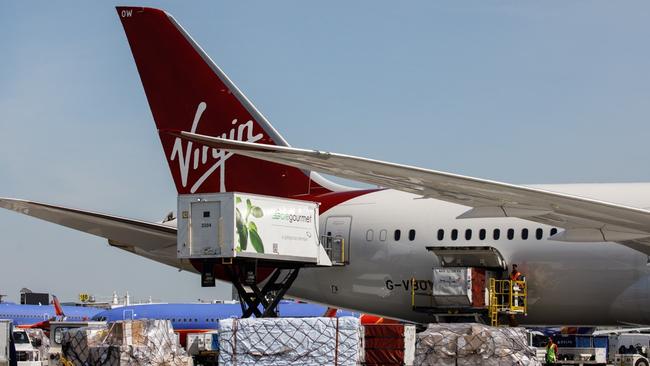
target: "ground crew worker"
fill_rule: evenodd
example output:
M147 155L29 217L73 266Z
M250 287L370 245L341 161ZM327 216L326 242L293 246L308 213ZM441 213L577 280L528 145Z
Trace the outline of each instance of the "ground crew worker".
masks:
M524 281L525 277L522 273L518 271L518 267L517 264L512 264L512 270L509 277L510 281L510 288L512 296L509 304L505 304L506 306L515 307L521 307L524 303L524 298L520 296L521 291L523 291L523 283L518 283L515 281ZM515 317L515 313L509 313L509 325L513 327L518 326Z
M512 264L512 270L510 276L511 283L513 294L512 305L519 306L520 301L523 302L523 298L518 297L520 291L522 291L523 285L514 281L524 281L525 279L524 275L518 271L518 267L517 264Z
M554 365L557 360L558 349L557 344L554 343L552 337L549 337L546 347L545 365Z
M513 281L519 281L524 276L518 271L518 267L517 264L513 264L512 266L512 270L510 276L510 280Z

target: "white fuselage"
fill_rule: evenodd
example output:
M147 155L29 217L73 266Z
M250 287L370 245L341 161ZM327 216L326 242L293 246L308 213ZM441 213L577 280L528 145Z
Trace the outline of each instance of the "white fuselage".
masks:
M384 190L355 198L330 209L321 215L321 235L332 230L328 221L338 217L340 222L350 222L349 241L349 265L337 267L303 269L289 292L291 296L330 305L394 318L419 322L430 322L432 316L413 311L411 305L410 279L415 277L419 287L431 286L432 270L438 259L424 247L431 246L492 246L500 252L508 264L516 263L527 278L529 294L529 316L520 319L521 324L596 325L650 322L650 269L647 255L616 243L607 242L589 243L571 243L548 240L552 227L525 220L508 218L472 219L455 219L469 208L394 190ZM640 208L650 208L650 184L582 184L537 186L548 190L578 195ZM458 230L458 238L452 241L451 232L454 228ZM500 239L493 239L494 229L500 229ZM486 238L481 240L478 233L482 229L486 229ZM522 239L522 229L528 229L528 239ZM467 240L465 235L467 228L472 230L471 239ZM438 240L439 229L444 230L444 240ZM508 229L514 229L514 238L508 239ZM395 230L401 230L400 240L395 240ZM539 227L544 231L540 240L536 235ZM409 230L415 230L415 238L410 241Z

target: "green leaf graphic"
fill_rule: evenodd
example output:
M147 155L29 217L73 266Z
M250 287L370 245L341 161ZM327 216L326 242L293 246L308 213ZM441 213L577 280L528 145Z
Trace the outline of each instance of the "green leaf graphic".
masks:
M258 231L257 227L255 223L251 221L251 222L248 223L248 226L249 230L253 230L257 232Z
M241 197L237 196L235 200L236 204L240 204L242 201Z
M263 212L261 208L256 206L255 205L252 209L251 214L256 218L260 218L263 216Z
M254 249L259 253L264 253L264 248L262 240L256 230L249 229L251 243Z
M252 204L250 200L251 199L247 199L246 201L247 209L250 210L252 208Z
M241 249L245 251L247 247L248 241L248 230L243 220L242 219L239 209L236 209L236 225L238 236L239 242Z

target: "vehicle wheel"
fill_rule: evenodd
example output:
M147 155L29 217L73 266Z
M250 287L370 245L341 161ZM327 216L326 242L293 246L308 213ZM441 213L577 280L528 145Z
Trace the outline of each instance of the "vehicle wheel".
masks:
M648 361L649 360L643 359L639 359L635 362L634 366L649 366Z

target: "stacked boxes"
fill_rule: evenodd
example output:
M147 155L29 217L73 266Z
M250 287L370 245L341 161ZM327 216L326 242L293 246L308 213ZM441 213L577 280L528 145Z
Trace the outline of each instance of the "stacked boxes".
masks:
M275 366L296 365L356 365L363 361L363 333L357 318L351 317L339 318L286 318L230 319L221 320L219 330L219 344L220 348L219 365L271 365Z
M95 365L118 366L142 366L146 365L159 366L192 366L192 360L178 344L169 321L165 320L134 320L132 321L120 321L104 326L87 327L72 329L64 333L62 348L65 357L76 366Z
M497 328L473 323L471 324L430 324L428 328L417 336L415 358L415 365L468 366L509 366L513 365L534 366L542 365L536 358L536 351L528 343L526 330L521 328Z

